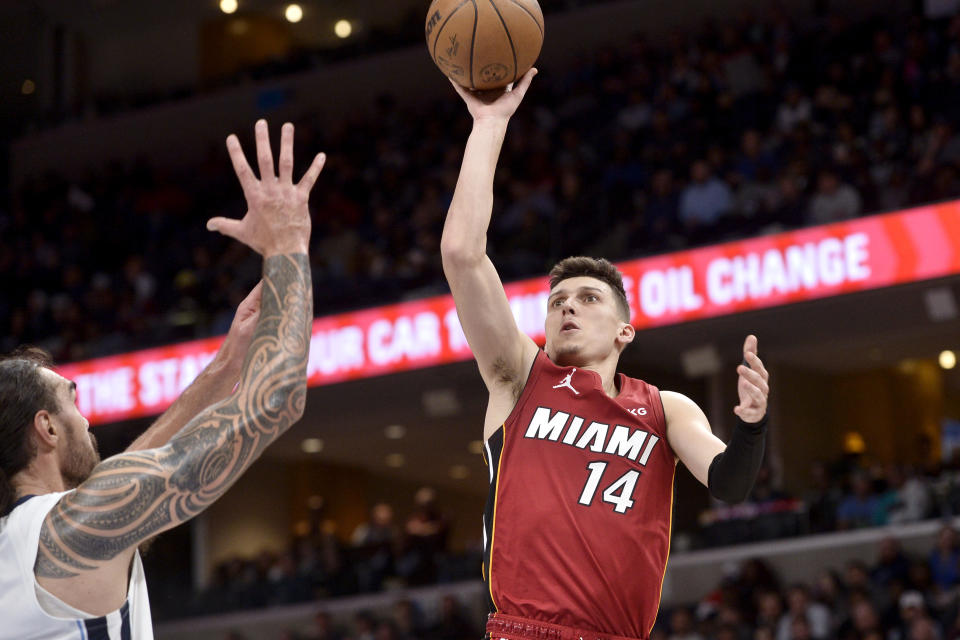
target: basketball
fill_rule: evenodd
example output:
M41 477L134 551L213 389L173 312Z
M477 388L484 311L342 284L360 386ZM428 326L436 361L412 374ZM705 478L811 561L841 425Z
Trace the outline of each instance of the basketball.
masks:
M532 67L541 50L544 34L544 21L542 12L537 0L434 0L428 11L425 28L426 40L432 59L445 75L464 87L483 90L501 88L517 80Z

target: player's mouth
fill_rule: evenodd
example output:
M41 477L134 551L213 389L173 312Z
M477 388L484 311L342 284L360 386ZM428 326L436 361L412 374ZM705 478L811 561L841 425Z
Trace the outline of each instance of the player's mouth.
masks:
M574 322L569 321L564 323L561 327L560 332L562 334L566 334L571 333L575 331L579 331L580 327Z

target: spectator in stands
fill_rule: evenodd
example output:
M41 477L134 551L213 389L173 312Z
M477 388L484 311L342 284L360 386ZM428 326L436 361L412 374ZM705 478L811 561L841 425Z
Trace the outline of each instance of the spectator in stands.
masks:
M878 632L882 632L879 617L873 604L868 600L863 600L853 604L850 613L850 618L839 628L838 635L841 640L858 640L869 633Z
M805 496L810 533L816 533L835 530L837 509L842 497L840 491L831 481L827 465L818 461L812 465L810 475L810 487Z
M888 640L910 640L912 627L915 622L926 617L926 607L923 596L920 592L911 590L912 591L906 591L899 597L899 623L895 627L891 629L888 635Z
M437 557L446 549L448 530L448 524L436 505L436 491L431 487L422 487L416 492L414 510L405 523L403 551L397 563L398 574L410 585L417 585L435 582L437 574Z
M820 172L817 182L817 189L810 201L808 219L809 224L826 224L850 219L860 215L862 203L860 195L854 187L841 181L835 170L825 169Z
M906 583L909 577L909 561L903 552L899 542L895 538L888 536L880 541L878 548L878 559L871 571L871 580L873 584L885 589L893 582Z
M463 611L462 606L453 595L446 595L442 598L439 619L430 632L431 640L469 640L476 632Z
M918 478L910 467L904 468L898 465L889 465L887 474L888 490L893 493L894 499L888 511L888 523L893 524L899 524L919 521L928 516L931 509L931 498L929 488Z
M352 536L352 542L359 560L356 567L361 590L370 591L379 589L384 579L393 573L395 552L399 538L399 534L393 520L394 516L392 508L388 503L376 503L371 510L370 519L357 527Z
M814 585L813 592L815 600L828 608L834 620L834 626L836 626L837 617L842 611L846 609L846 601L843 592L843 587L839 578L835 571L823 570L817 576Z
M376 640L376 632L377 622L373 614L368 611L359 611L354 617L354 632L351 636L351 640Z
M669 640L704 640L703 636L696 631L695 626L695 622L691 611L685 607L678 607L670 613Z
M419 640L424 637L425 629L422 613L417 605L411 599L405 599L395 602L393 609L393 618L400 640Z
M802 622L806 636L819 639L824 639L830 636L832 629L832 623L830 611L823 605L811 599L809 588L805 584L797 583L788 588L787 595L787 610L778 623L776 640L789 640L796 635L798 622Z
M762 628L768 627L775 630L784 614L784 608L783 599L780 593L776 591L762 591L757 596L757 614L755 622L755 627Z
M679 203L679 217L687 234L693 235L702 240L706 238L705 234L715 227L730 210L732 205L732 194L726 183L713 175L710 165L703 159L693 162L690 173L691 182L682 191Z
M837 529L846 529L875 526L879 523L882 517L882 513L876 497L872 494L869 477L862 471L857 471L852 474L850 479L851 487L851 493L844 497L837 509Z
M313 622L313 628L306 636L307 640L343 640L343 636L335 630L331 616L325 611L320 610L314 615Z
M810 122L812 115L812 104L809 98L805 96L799 86L792 84L786 88L784 101L778 106L776 121L779 131L784 134L790 134L798 124Z
M938 533L936 546L929 554L929 567L933 583L940 591L948 591L960 582L960 549L958 549L956 531L950 526L943 526Z

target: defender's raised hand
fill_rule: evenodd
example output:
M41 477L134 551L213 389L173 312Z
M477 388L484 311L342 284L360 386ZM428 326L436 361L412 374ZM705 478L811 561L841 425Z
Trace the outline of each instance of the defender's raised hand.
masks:
M737 367L738 379L738 391L740 404L734 408L734 413L743 421L749 423L755 423L760 421L766 413L769 390L769 375L757 353L758 342L756 336L750 334L746 339L743 347L744 361L748 366L742 364Z
M538 72L536 68L531 68L520 80L511 87L496 90L482 91L472 91L463 87L451 80L452 85L467 105L469 112L475 121L487 119L509 119L516 111L523 99L534 77Z
M281 129L281 145L279 161L279 174L275 173L273 156L266 121L261 119L255 125L256 148L260 179L256 178L247 161L236 135L229 135L226 144L234 169L242 187L248 209L241 221L216 216L207 222L207 228L233 238L247 245L265 257L274 255L307 253L311 228L308 206L309 194L324 165L325 153L318 154L299 183L293 184L293 142L294 126L286 122Z

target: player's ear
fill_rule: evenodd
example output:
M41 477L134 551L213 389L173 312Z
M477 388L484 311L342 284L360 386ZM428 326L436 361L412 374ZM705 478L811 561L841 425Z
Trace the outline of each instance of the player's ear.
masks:
M55 446L59 436L59 427L54 421L49 411L45 410L40 410L34 415L32 434L39 446L41 450L45 448L51 448Z
M635 336L635 328L631 325L627 323L623 323L618 334L618 341L626 345L632 342Z

